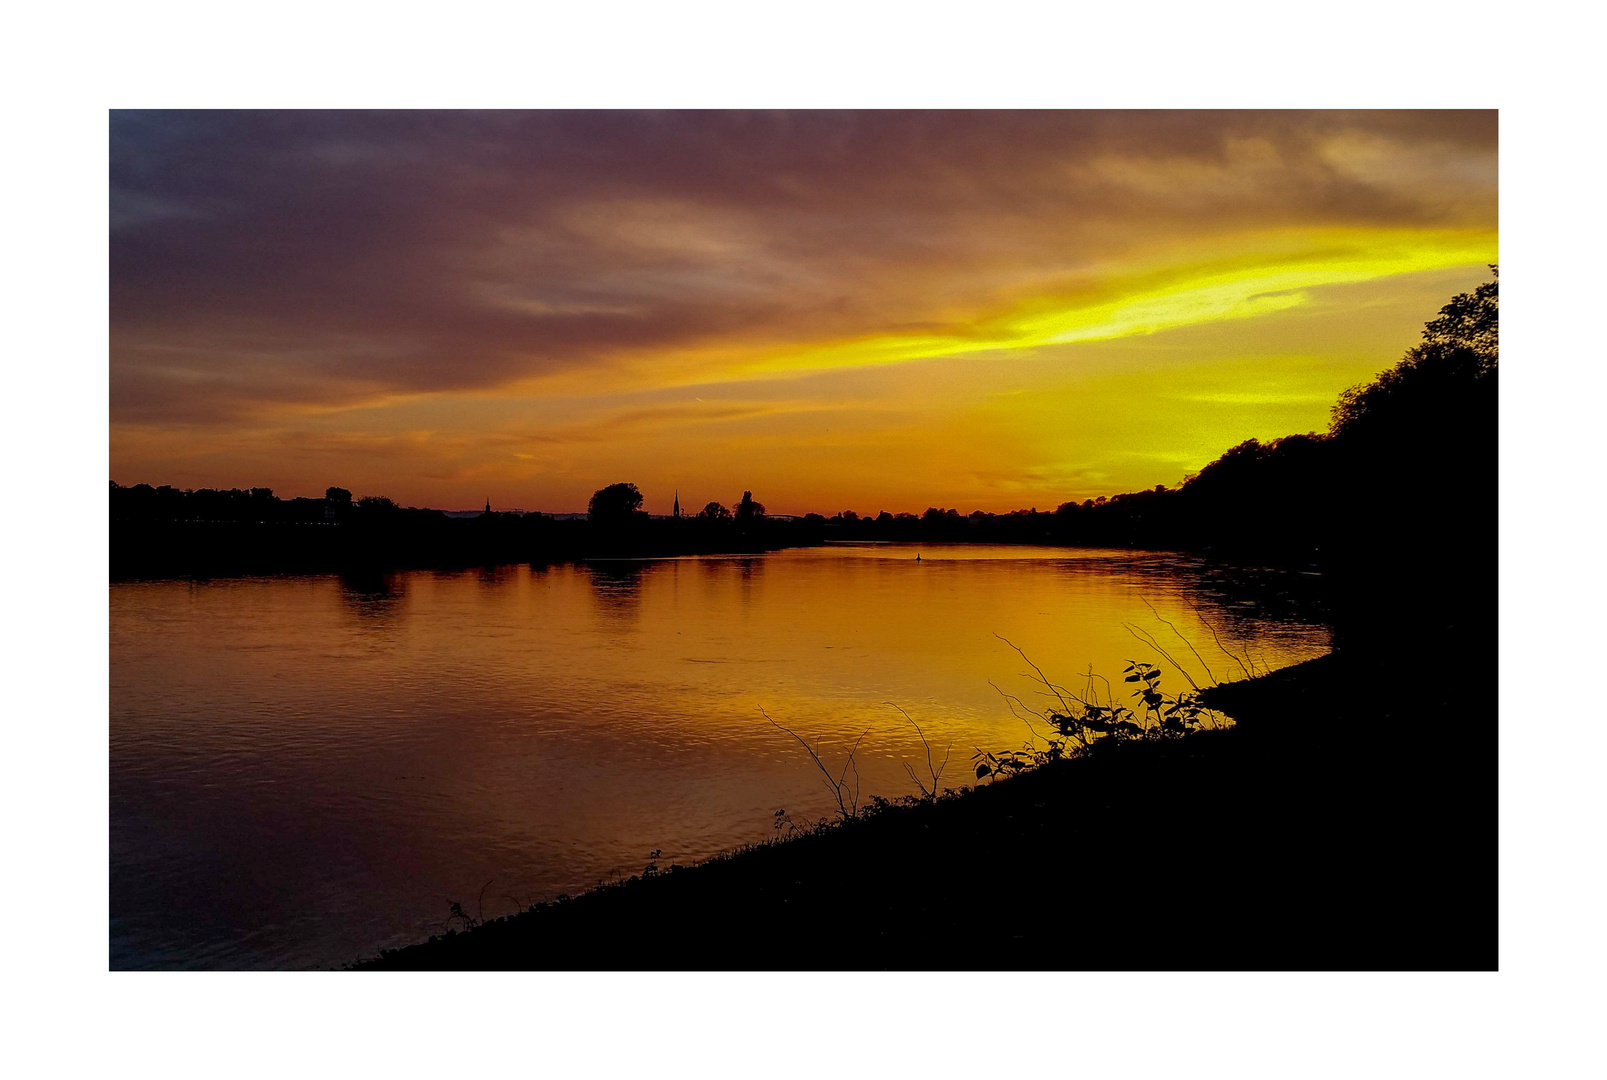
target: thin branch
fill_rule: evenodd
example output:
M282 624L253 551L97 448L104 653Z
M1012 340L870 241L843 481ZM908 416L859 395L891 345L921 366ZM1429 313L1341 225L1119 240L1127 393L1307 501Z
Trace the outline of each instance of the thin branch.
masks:
M1242 659L1236 654L1229 650L1223 642L1216 628L1195 603L1185 596L1183 601L1188 604L1212 635L1219 649L1235 661L1247 679L1255 677Z
M1146 643L1177 669L1195 690L1201 689L1184 667L1173 657L1147 632L1128 623L1123 623L1124 628L1133 636L1142 642Z
M1090 664L1088 675L1091 686L1092 680L1097 679L1105 683L1107 691L1107 703L1113 707L1114 705L1114 690L1108 678L1095 672Z
M1037 674L1038 681L1055 693L1063 709L1067 714L1072 711L1070 706L1059 693L1054 684L1048 678L1041 668L1028 657L1023 650L1008 639L995 632L994 636L1003 641L1019 654L1022 658Z
M860 787L860 777L855 759L858 747L869 732L869 727L859 736L849 753L840 774L834 776L818 753L819 739L813 746L791 729L771 718L765 710L760 708L761 715L775 727L797 741L821 773L826 783L833 793L842 820L849 820L857 816ZM851 788L847 785L846 778L851 768L855 778Z
M890 701L885 703L900 712L916 730L925 750L928 771L931 776L932 784L929 792L906 761L903 765L906 771L922 793L930 801L935 801L939 792L941 776L947 767L952 749L952 740L946 750L942 765L934 769L931 746L919 724L901 707Z
M1208 677L1213 685L1218 682L1204 657L1198 651L1193 645L1191 641L1178 630L1175 624L1161 616L1154 606L1145 597L1141 596L1139 598L1159 621L1171 629L1176 636L1186 645L1202 665Z
M1038 732L1029 718L1036 715L1016 696L1008 694L990 680L989 684L1007 701L1014 717L1021 720L1029 729L1033 737L1047 743L1049 740Z

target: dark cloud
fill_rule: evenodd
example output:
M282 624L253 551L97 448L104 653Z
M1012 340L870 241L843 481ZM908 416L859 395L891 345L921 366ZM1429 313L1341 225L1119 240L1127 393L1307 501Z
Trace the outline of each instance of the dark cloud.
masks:
M625 355L730 338L832 337L902 326L941 326L961 300L1066 276L1139 246L1218 232L1309 224L1454 225L1494 219L1494 113L591 113L114 112L111 127L111 356L113 422L234 422L266 407L356 402L380 395L484 388L535 375L607 365Z

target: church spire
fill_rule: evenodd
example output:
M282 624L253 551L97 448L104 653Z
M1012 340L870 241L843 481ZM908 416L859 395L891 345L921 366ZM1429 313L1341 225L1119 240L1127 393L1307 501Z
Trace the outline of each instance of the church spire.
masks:
M678 488L675 491L674 503L672 513L672 517L678 519L681 517L681 510L678 497Z

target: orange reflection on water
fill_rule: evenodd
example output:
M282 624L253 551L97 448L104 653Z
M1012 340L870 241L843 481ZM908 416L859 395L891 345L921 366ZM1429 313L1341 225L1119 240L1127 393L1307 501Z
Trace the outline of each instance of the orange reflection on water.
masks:
M867 731L858 758L864 793L894 797L914 791L902 765L921 756L920 742L893 702L918 719L938 752L953 747L945 784L968 782L972 750L1018 747L1029 735L995 687L1034 701L1008 638L1062 682L1091 669L1114 678L1128 659L1159 660L1127 627L1173 642L1196 678L1239 674L1200 619L1207 616L1232 651L1269 667L1324 652L1328 631L1310 621L1267 621L1224 599L1197 562L1174 557L1086 550L889 545L794 550L765 555L439 573L114 585L111 595L113 965L300 965L337 962L419 937L444 914L443 898L475 896L488 879L493 913L639 869L651 849L683 863L770 834L771 813L783 806L798 820L828 814L832 800L800 748L763 720L761 709L819 744L829 762ZM1162 620L1170 621L1204 656L1199 664ZM1170 692L1182 688L1180 676L1162 659Z

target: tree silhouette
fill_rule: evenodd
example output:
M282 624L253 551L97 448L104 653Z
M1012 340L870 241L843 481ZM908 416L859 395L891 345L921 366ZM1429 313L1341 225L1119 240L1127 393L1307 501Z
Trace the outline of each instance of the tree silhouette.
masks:
M628 519L641 511L643 496L633 483L614 483L595 492L588 505L588 513L593 521L620 521Z
M1440 317L1426 324L1422 335L1429 346L1455 345L1470 348L1494 365L1498 354L1498 266L1492 263L1489 267L1495 280L1480 285L1471 293L1458 294L1440 311Z
M365 496L357 500L355 506L360 513L370 516L385 514L394 514L398 509L397 503L385 496Z
M1458 294L1441 310L1440 317L1424 325L1423 343L1410 350L1401 361L1369 383L1344 390L1333 410L1331 432L1338 437L1354 437L1369 430L1410 427L1422 433L1424 424L1436 424L1445 417L1463 412L1471 397L1486 395L1492 407L1498 359L1498 279L1479 285L1473 293Z
M729 520L732 516L732 511L717 501L709 501L698 515L701 520Z
M764 505L753 500L751 491L744 491L741 499L735 508L735 517L738 522L746 523L765 516L766 512Z

